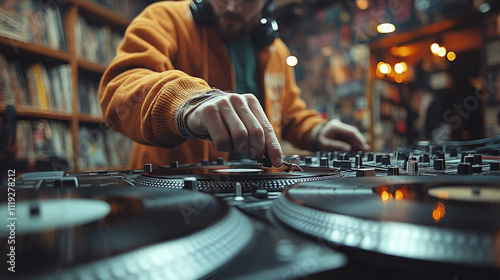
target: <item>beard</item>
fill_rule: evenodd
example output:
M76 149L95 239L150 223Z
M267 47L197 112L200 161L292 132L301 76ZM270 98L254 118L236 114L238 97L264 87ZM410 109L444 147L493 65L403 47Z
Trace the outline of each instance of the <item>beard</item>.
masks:
M217 30L222 40L227 43L236 42L247 36L256 25L258 21L257 17L253 18L248 22L243 18L239 15L226 11L217 18Z

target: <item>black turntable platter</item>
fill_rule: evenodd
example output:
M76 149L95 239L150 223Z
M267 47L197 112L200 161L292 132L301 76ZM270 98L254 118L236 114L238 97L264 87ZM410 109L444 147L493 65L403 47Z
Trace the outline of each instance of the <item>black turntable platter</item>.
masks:
M130 187L89 187L79 188L4 189L0 194L0 218L8 224L0 229L1 279L186 279L283 279L285 274L297 278L337 269L346 263L346 257L342 254L295 233L287 231L246 215L236 208L213 196L194 191Z
M145 172L140 175L134 180L134 184L138 186L169 188L185 188L185 179L195 180L197 185L197 190L202 192L217 193L221 193L234 192L235 185L238 181L242 187L244 192L249 192L256 189L265 189L269 191L281 191L289 186L297 183L319 181L345 177L337 168L307 167L303 167L303 171L286 172L284 167L280 168L262 168L257 165L212 165L210 166L189 166L174 168L164 168L149 172Z
M2 268L2 278L39 278L104 279L114 278L121 279L141 275L150 279L156 274L164 275L165 279L171 276L193 279L204 276L228 261L247 245L252 236L252 226L248 219L241 213L210 196L181 190L171 190L167 192L156 189L126 188L100 188L25 190L20 189L15 192L15 203L7 203L7 192L2 192L1 198L4 203L0 204L0 217L11 226L0 228L2 255L0 259L4 268L6 263L15 270L16 274ZM221 254L213 254L214 249ZM190 269L184 269L185 265L189 265Z
M468 176L435 177L427 176L414 177L406 176L389 177L353 178L298 184L289 188L272 206L271 210L274 216L283 223L298 231L346 248L353 248L361 252L374 253L409 260L485 268L500 271L500 183L497 178L490 177Z

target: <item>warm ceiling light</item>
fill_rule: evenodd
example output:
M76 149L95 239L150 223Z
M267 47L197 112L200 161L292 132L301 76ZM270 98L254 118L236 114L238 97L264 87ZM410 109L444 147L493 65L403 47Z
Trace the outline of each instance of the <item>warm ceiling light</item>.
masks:
M430 48L432 53L434 54L438 54L440 48L439 44L435 43L433 43Z
M448 52L447 55L447 59L450 61L454 61L456 58L456 54L453 52Z
M356 0L355 2L357 7L361 10L365 10L368 9L369 3L369 1L367 0Z
M287 56L286 62L289 66L293 67L297 65L298 64L298 60L297 57L293 56L289 56L288 58Z
M405 65L404 67L403 63L396 63L394 67L394 71L398 74L402 74L405 70Z
M380 33L391 33L395 31L395 26L391 23L382 23L377 26L377 31Z
M438 56L443 57L446 55L446 48L444 47L440 47L438 53L437 52Z
M381 73L384 74L389 74L391 72L391 68L389 64L387 63L382 62L378 64L378 68Z

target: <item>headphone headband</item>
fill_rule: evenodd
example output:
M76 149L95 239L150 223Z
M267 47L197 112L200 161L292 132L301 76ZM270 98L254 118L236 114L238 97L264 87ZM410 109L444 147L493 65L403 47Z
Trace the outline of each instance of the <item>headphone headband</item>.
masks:
M257 25L251 32L252 43L258 48L262 48L270 46L274 42L275 38L279 37L277 24L273 17L275 5L273 0L267 0L262 11L262 18ZM209 28L214 27L215 23L215 19L214 12L210 3L206 0L191 0L190 7L193 18L199 26Z

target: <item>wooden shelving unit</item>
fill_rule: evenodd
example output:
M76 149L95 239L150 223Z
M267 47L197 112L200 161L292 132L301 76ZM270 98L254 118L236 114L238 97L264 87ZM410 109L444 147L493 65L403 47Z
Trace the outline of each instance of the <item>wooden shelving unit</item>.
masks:
M105 121L100 117L84 114L79 112L78 79L80 71L89 72L97 75L102 75L108 66L102 65L82 58L77 55L75 28L77 24L79 15L100 25L106 25L120 32L124 32L127 27L130 23L131 19L118 15L106 7L87 0L71 0L62 2L63 20L65 34L66 50L57 50L44 47L31 43L23 42L9 38L0 36L0 53L4 54L13 60L36 61L40 61L50 64L69 64L72 72L72 90L71 94L73 99L71 112L61 112L28 106L16 105L16 111L18 118L55 120L69 123L73 141L73 150L75 155L79 155L79 131L81 126L92 124L99 125ZM73 164L75 171L80 171L79 159L75 156ZM0 115L5 114L7 105L5 104L0 104ZM144 1L151 3L152 1Z

